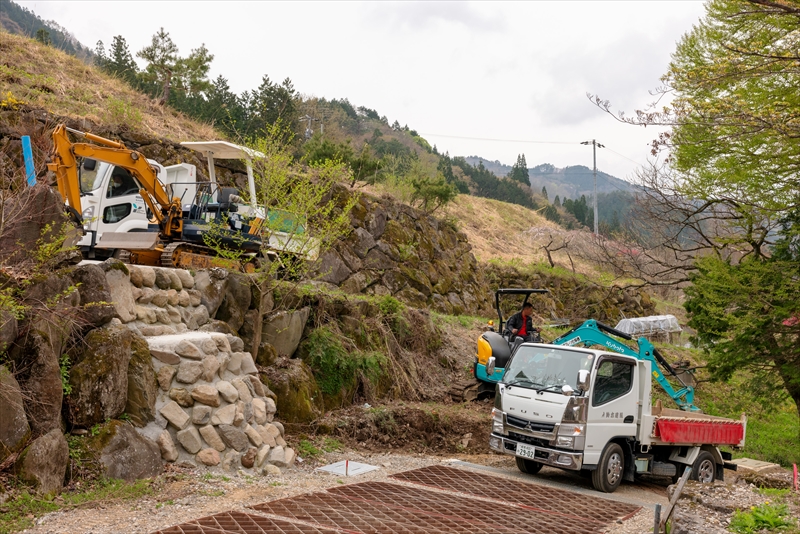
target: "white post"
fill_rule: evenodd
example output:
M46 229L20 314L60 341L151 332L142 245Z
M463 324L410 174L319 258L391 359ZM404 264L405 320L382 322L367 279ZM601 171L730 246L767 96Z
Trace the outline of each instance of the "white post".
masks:
M594 231L595 235L598 235L598 217L597 178L596 155L597 142L593 139L592 141L593 147L593 166L594 188Z

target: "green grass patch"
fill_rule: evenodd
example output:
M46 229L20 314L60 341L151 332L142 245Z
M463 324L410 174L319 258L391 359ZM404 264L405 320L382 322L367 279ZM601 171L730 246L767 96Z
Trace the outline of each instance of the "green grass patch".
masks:
M359 379L364 379L375 384L382 376L387 362L384 354L376 351L363 351L353 348L345 348L342 337L328 327L319 327L312 332L304 343L308 356L307 362L314 371L317 382L324 394L335 395L353 388Z
M765 503L761 505L753 507L750 510L734 512L730 525L730 530L739 534L750 534L763 531L763 530L770 531L780 530L794 525L795 521L789 516L789 510L787 505L783 504L775 504Z
M322 455L323 451L318 448L309 440L304 439L297 444L296 451L300 457L306 457L315 458Z
M152 480L140 480L130 484L120 480L106 480L97 481L90 489L79 492L66 492L56 496L43 496L33 495L25 491L19 494L0 506L0 534L8 534L21 531L33 526L35 519L55 511L94 505L111 501L135 499L154 493Z
M488 322L488 320L482 317L466 315L448 315L435 312L431 312L431 318L434 324L439 327L458 326L465 328L471 328L477 324L485 327Z

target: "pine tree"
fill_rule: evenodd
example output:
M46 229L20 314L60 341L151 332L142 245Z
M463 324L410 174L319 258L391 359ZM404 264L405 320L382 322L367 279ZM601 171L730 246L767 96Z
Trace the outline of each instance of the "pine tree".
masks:
M519 154L517 160L508 176L508 177L525 185L530 185L529 174L527 167L526 159L524 154Z

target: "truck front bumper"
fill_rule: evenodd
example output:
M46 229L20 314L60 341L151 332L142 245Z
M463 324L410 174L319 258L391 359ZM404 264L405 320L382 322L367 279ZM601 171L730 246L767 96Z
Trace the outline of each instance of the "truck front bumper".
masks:
M569 451L539 446L535 446L535 461L546 465L569 470L581 470L583 463L583 455L581 452ZM518 442L508 437L492 433L490 437L489 444L490 448L494 451L515 456Z

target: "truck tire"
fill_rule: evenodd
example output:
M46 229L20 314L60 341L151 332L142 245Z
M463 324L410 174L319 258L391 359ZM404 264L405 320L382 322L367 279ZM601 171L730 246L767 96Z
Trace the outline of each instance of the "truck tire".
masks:
M596 490L607 493L611 493L615 491L622 481L624 470L624 456L621 446L612 442L607 445L602 454L596 469L592 473L592 485Z
M715 479L716 466L712 455L707 451L701 451L698 455L692 466L691 479L703 483L712 483Z
M544 464L526 458L516 457L516 463L519 470L524 473L529 474L535 474L539 472Z

